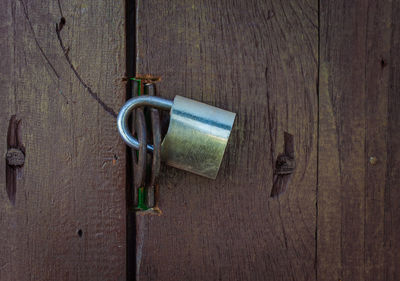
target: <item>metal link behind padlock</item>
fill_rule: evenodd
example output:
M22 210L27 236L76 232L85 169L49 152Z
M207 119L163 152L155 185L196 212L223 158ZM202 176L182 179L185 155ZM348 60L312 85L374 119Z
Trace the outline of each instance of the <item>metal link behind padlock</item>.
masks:
M119 132L124 141L131 147L135 149L139 149L139 142L133 137L128 128L128 118L131 111L138 107L148 106L164 110L170 111L170 121L167 133L161 145L161 157L168 165L213 179L217 176L228 140L235 118L235 113L224 110L180 96L176 96L173 101L154 96L139 96L131 99L121 108L117 120ZM153 152L153 145L147 145L147 151Z

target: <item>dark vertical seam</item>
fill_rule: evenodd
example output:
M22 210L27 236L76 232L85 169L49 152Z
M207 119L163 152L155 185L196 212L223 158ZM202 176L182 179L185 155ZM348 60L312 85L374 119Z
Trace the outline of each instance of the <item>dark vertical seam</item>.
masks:
M367 4L366 22L365 29L365 40L364 45L365 49L364 56L365 56L364 61L364 93L365 97L364 102L364 111L365 115L364 124L364 207L363 214L364 212L363 225L363 275L365 280L365 267L367 259L366 254L366 233L367 217L366 219L367 211L367 190L368 192L367 183L369 171L368 168L368 164L366 160L368 153L368 121L367 113L368 111L368 98L367 79L368 57L368 32L369 10L369 1Z
M383 231L384 239L384 266L384 280L389 280L390 274L389 267L390 269L391 264L388 264L388 258L386 249L391 249L391 236L388 242L388 236L392 233L392 208L390 199L391 197L390 193L391 189L390 172L391 163L392 159L391 152L389 145L389 139L391 139L391 123L390 119L391 113L391 91L394 78L394 67L392 62L394 35L393 18L394 12L394 3L393 1L391 6L390 27L391 32L390 37L390 41L389 58L391 61L390 66L390 70L388 79L387 100L387 116L386 147L386 165L384 195L384 212L383 219L384 227ZM389 230L387 230L387 219L390 219L390 226Z
M320 139L320 65L321 55L320 57L321 39L320 33L321 27L321 21L320 16L321 18L320 0L318 0L318 32L317 39L318 37L317 60L317 79L316 83L317 101L317 155L316 178L316 204L315 233L315 264L314 262L315 270L315 280L318 281L318 221L319 209L318 202L319 196L318 198L319 184L319 161Z
M133 161L130 148L126 148L126 184L125 188L126 206L126 281L132 281L136 280L136 219L135 212L132 207L132 192L133 170ZM125 30L126 42L126 68L127 84L125 97L127 101L131 96L131 89L132 87L130 78L135 77L136 72L137 50L137 29L138 27L136 23L137 19L137 1L131 1L127 0L125 3L125 18L126 26Z

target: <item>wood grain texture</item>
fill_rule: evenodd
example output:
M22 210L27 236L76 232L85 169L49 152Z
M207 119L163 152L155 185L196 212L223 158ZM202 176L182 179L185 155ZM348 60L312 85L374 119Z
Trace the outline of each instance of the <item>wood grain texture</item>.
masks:
M115 111L124 103L125 89L121 81L125 71L124 1L48 1L7 0L0 3L0 96L1 140L0 155L5 156L8 120L14 113L22 122L22 139L26 149L26 157L22 178L17 180L15 206L10 203L5 186L5 158L0 164L0 280L8 281L15 280L125 280L125 149L117 133L115 117L108 113L90 93L88 87L96 94L98 98ZM67 49L71 63L85 84L80 81L67 61L57 38L55 27L63 16L66 20L60 34Z
M384 278L391 281L400 279L400 241L399 237L400 229L400 192L399 188L400 184L400 132L399 128L400 120L400 46L400 19L398 15L400 14L400 1L394 1L392 6L391 19L391 36L389 57L385 59L381 60L381 66L389 69L389 82L387 102L388 111L387 116L386 149L386 158L387 156L384 190L384 208L383 212L384 234L384 252L380 251L384 258Z
M219 175L216 182L172 168L164 167L160 180L160 207L163 213L161 217L147 216L138 218L137 241L137 280L315 280L315 252L317 133L317 101L318 1L192 1L140 1L138 9L138 72L163 76L159 86L159 95L171 99L178 94L238 113L237 118ZM297 167L285 193L276 198L270 198L276 157L284 151L284 131L293 134Z
M318 218L317 272L318 280L399 280L400 265L399 240L400 223L399 218L399 149L400 148L398 126L400 119L399 110L399 27L399 1L320 1L320 70L319 131Z

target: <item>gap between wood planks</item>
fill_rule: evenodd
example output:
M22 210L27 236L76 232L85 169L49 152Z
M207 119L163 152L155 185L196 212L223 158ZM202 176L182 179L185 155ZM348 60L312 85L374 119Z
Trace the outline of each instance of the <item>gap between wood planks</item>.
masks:
M133 172L133 162L131 148L126 148L126 186L125 190L126 202L126 239L127 243L126 256L126 275L128 281L132 281L136 280L136 272L139 268L136 263L136 219L136 215L133 204L132 192ZM137 48L137 32L136 28L137 14L137 8L136 0L125 2L125 11L126 19L125 17L126 29L126 75L128 78L135 77L137 69L136 70ZM131 97L131 83L126 83L126 101Z

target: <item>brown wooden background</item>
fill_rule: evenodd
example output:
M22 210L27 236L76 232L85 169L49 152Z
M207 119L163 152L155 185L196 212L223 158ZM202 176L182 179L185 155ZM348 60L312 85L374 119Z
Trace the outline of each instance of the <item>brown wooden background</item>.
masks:
M10 186L6 184L6 160L0 162L0 280L337 280L400 280L400 1L390 1L305 1L233 1L155 0L151 1L5 0L0 3L0 80L1 156L6 156L9 120L14 113L22 123L21 134L27 160L16 181L15 203L9 198ZM115 114L126 99L126 78L137 73L163 76L158 88L161 96L171 98L178 94L236 112L237 118L218 178L214 181L164 166L160 180L160 200L161 216L135 216L126 205L126 179L131 177L124 144L117 133ZM270 197L276 156L284 151L284 132L294 136L296 168L284 193L277 197Z

